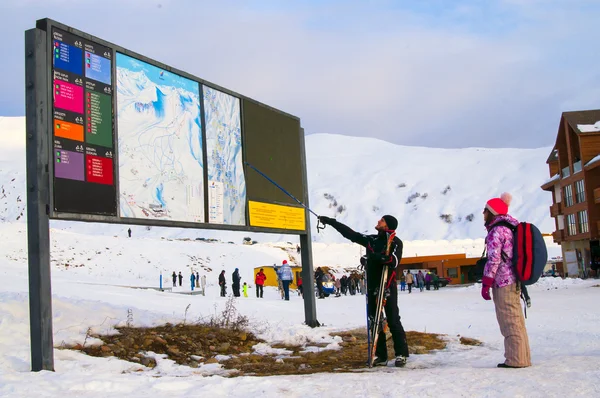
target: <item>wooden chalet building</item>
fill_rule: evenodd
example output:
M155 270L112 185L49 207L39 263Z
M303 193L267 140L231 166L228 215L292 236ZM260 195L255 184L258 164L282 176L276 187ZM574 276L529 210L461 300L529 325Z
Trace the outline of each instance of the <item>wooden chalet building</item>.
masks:
M565 273L569 276L581 276L588 273L593 261L600 262L600 119L600 110L562 112L555 144L547 161L551 178L540 187L552 193L553 204L550 208L550 214L555 220L556 230L553 234L553 240L561 245Z

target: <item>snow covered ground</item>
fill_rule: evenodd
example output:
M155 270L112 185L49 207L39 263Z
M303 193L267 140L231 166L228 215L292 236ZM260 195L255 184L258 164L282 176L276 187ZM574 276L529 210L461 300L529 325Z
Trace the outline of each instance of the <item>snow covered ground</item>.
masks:
M381 369L368 373L226 378L219 364L206 364L194 370L157 356L158 366L152 370L114 358L94 358L78 352L55 349L55 372L30 372L26 225L25 221L24 118L0 118L0 366L0 396L15 397L77 397L220 396L293 397L300 396L363 397L420 396L518 396L531 397L600 396L599 378L600 348L599 315L594 306L600 295L599 281L566 280L546 278L530 289L533 303L527 322L534 366L522 370L498 369L494 366L503 360L503 345L492 304L481 299L478 287L447 287L437 291L401 293L398 304L406 330L447 334L448 348L429 355L412 355L406 369ZM405 256L453 253L481 254L484 234L480 212L486 199L505 190L514 193L514 215L536 223L547 233L554 227L548 213L550 195L538 188L547 177L545 161L550 148L531 150L473 148L452 150L401 147L376 140L329 135L307 136L307 148L311 204L316 213L336 216L358 230L370 230L383 212L398 215ZM217 274L224 268L229 281L234 268L239 268L242 279L253 286L253 267L278 263L285 259L295 260L295 238L251 234L260 244L249 246L239 244L245 234L158 228L132 227L133 237L128 239L123 226L52 221L51 243L54 345L59 348L62 344L83 343L87 332L109 333L132 318L135 327L193 320L220 312L225 303L216 286ZM302 299L294 295L289 302L280 300L275 288L266 288L264 300L251 297L236 299L237 310L250 318L260 337L272 344L282 342L312 346L316 343L328 343L330 349L337 349L339 340L329 334L365 326L364 295L317 300L317 318L324 326L312 329L305 326ZM339 276L343 268L356 266L361 248L345 242L331 228L314 235L314 264L334 267ZM186 295L190 269L208 277L208 296ZM172 271L184 273L184 286L165 292L135 287L158 287L161 272L168 287ZM459 335L483 340L481 348L459 345ZM361 160L378 157L383 144L389 149L387 159L367 164ZM560 248L548 241L550 257L560 255ZM223 242L197 241L197 237L218 238ZM441 221L440 214L453 215L452 222ZM270 346L256 346L256 351L269 352ZM464 170L476 171L465 177Z
M600 333L597 327L600 317L594 305L600 297L599 280L565 280L547 277L529 289L534 304L528 312L527 324L531 343L533 367L520 370L498 369L494 366L503 360L503 344L491 302L483 301L477 287L448 287L435 291L400 293L399 304L405 329L446 334L450 342L446 350L426 355L411 355L407 369L381 369L367 373L225 378L218 364L192 369L158 357L158 367L138 372L141 366L114 358L96 358L72 351L55 349L55 372L30 373L27 267L24 224L0 224L0 306L0 397L53 397L66 395L82 397L215 396L298 397L302 396L363 397L414 396L521 396L532 397L599 396ZM54 344L83 342L88 328L96 332L112 332L114 326L126 324L129 309L135 326L145 326L196 319L221 311L225 302L215 285L217 273L224 267L229 279L234 266L239 266L243 280L251 280L253 266L278 262L287 254L275 245L250 246L138 237L133 238L76 234L68 231L52 230ZM253 324L267 341L307 344L328 342L335 349L338 340L328 333L364 326L364 295L317 300L317 316L323 327L312 329L303 325L304 316L302 299L294 295L289 302L282 301L274 288L268 288L262 301L253 297L236 299L237 310L251 318ZM158 274L181 270L188 279L187 266L195 266L209 278L208 296L192 296L123 286L158 286ZM348 245L316 244L315 261L330 256L356 258ZM458 344L458 335L475 338L485 342L482 347L469 347Z

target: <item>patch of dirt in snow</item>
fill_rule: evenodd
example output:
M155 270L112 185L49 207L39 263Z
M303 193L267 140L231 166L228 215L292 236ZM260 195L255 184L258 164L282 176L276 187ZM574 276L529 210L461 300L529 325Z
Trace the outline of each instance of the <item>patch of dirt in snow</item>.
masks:
M277 343L267 345L253 334L235 327L228 327L193 324L167 324L162 326L148 328L118 327L118 334L89 336L102 340L103 344L90 346L80 345L60 348L75 349L92 356L105 357L113 356L152 368L157 365L155 356L150 353L161 354L181 365L197 368L207 364L219 364L228 371L225 376L232 377L249 375L260 376L302 374L328 372L353 372L366 370L367 342L366 330L361 329L332 333L331 336L339 336L341 340L336 349L325 348L323 344L307 343L311 346L294 346ZM448 341L445 335L408 331L406 335L411 355L429 354L446 348ZM466 345L481 345L478 340L462 337L459 342ZM386 334L388 351L393 353L393 342L389 333Z

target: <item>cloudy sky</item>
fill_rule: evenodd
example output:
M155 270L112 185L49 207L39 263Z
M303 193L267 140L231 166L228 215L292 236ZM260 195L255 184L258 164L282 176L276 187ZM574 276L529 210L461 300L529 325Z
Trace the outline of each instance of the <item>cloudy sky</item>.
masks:
M24 31L35 26L36 19L51 18L301 117L306 133L329 133L380 138L397 144L442 147L539 147L553 145L561 111L600 108L600 0L489 0L313 1L142 0L0 0L0 51L3 71L0 94L0 116L24 115Z

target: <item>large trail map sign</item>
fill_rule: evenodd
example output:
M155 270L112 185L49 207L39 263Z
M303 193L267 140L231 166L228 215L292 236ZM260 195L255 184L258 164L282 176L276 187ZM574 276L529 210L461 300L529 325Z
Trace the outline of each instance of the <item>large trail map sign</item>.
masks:
M198 228L209 228L283 233L304 233L307 227L304 221L305 210L262 177L245 166L249 161L295 196L307 202L304 135L298 118L234 92L65 25L47 19L38 21L38 27L49 33L47 40L51 130L51 218L59 219Z

